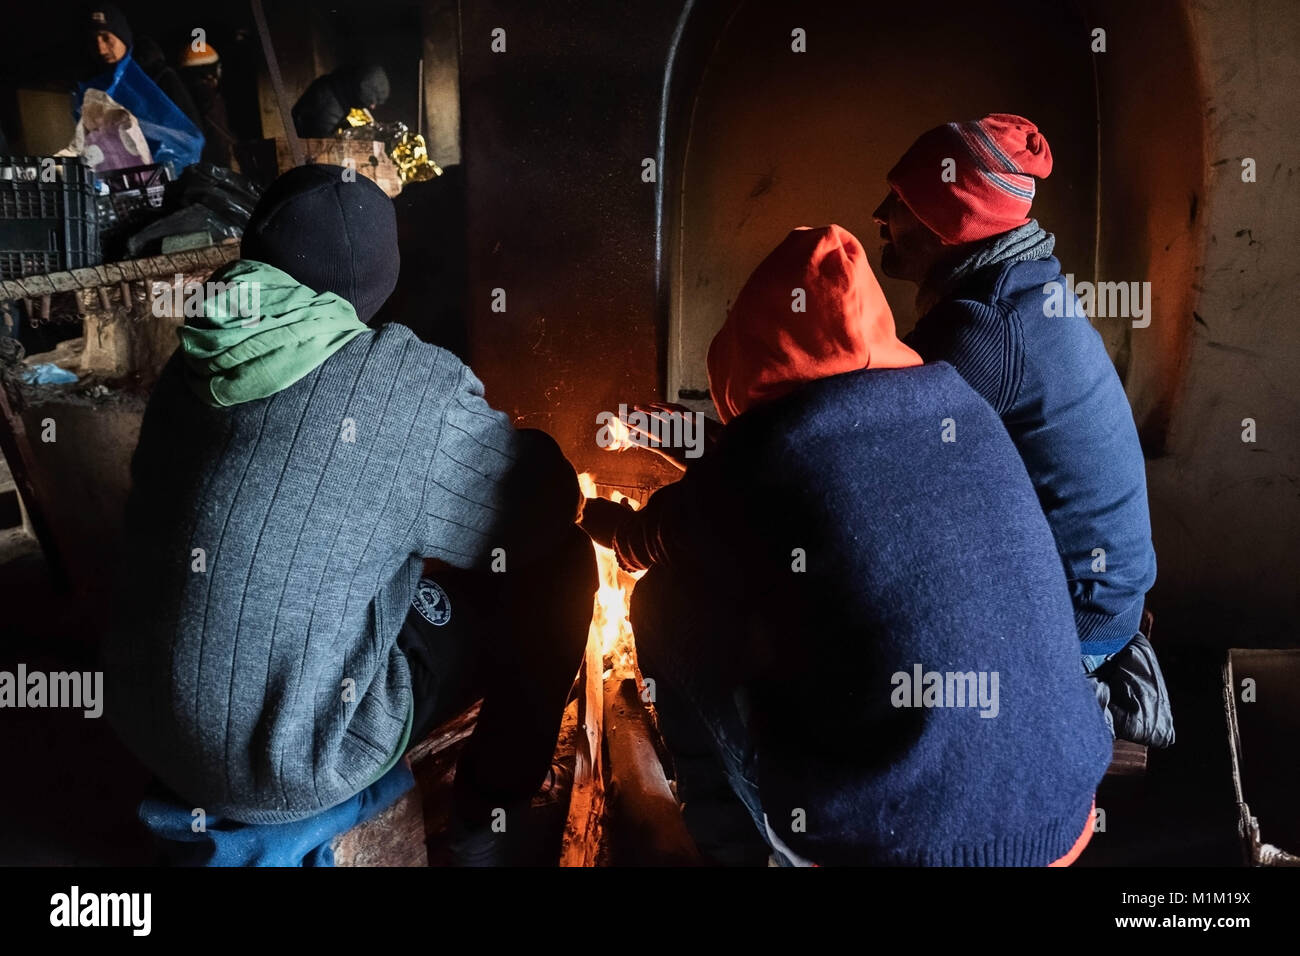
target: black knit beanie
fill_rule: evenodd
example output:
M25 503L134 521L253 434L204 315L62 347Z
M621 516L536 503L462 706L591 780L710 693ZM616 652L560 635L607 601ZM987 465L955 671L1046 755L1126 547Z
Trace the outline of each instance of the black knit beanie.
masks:
M93 3L88 9L86 20L88 31L91 37L101 31L106 31L115 35L129 49L133 43L133 35L126 17L118 7L110 3Z
M393 202L373 181L337 165L310 164L291 169L272 183L256 205L241 240L241 257L270 264L317 292L332 291L351 303L362 321L368 323L396 287L400 262Z
M367 107L383 105L390 95L389 79L383 67L376 64L359 64L347 67L340 71L340 78L344 87L349 106Z

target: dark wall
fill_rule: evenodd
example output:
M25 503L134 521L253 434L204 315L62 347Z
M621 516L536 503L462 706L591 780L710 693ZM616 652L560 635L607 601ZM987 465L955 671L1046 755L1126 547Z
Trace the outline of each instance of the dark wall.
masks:
M486 384L488 401L512 414L519 424L543 428L555 436L579 469L594 470L602 481L635 483L655 459L643 452L611 453L595 446L595 414L628 403L659 398L661 357L656 346L655 184L642 181L642 158L655 157L659 98L669 41L675 24L676 4L661 4L654 9L589 0L569 0L524 9L508 0L486 0L462 6L462 153L469 195L470 347L473 367ZM506 53L491 52L492 30L506 30ZM492 289L505 289L507 312L492 312Z

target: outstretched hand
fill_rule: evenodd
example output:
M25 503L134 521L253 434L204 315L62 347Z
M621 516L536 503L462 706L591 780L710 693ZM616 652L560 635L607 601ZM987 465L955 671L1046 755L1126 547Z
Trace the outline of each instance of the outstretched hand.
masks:
M706 417L701 417L704 432L697 439L700 443L697 456L688 457L685 445L665 445L657 443L656 438L664 435L685 434L684 429L672 427L674 417L691 416L687 421L693 422L695 413L686 406L672 403L653 402L634 405L632 411L641 413L652 420L652 426L644 428L628 425L629 432L637 439L638 445L654 452L684 472L691 460L698 460L699 454L706 454L717 444L722 428L720 424Z

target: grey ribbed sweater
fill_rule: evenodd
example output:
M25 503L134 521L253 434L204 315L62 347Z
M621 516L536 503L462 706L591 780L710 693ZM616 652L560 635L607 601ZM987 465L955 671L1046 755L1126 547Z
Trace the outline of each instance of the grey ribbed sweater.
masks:
M370 784L399 759L409 737L412 708L408 663L395 645L426 555L460 567L486 567L496 546L506 548L507 570L576 516L578 493L572 470L549 438L514 429L505 415L487 406L480 381L453 354L422 342L403 326L391 326L356 337L303 379L266 399L215 409L200 403L186 386L178 353L167 366L150 400L132 466L133 486L127 509L128 556L115 625L103 648L107 713L124 740L167 786L205 810L255 824L295 820L333 806Z

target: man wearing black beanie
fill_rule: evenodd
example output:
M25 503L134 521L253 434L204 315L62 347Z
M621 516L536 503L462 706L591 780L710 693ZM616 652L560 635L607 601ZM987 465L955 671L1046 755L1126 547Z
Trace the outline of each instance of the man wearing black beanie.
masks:
M241 244L241 257L275 265L315 291L336 293L353 305L361 322L368 322L396 287L400 262L394 205L387 195L370 180L345 167L310 164L290 170L270 185L260 200L244 232Z
M172 102L197 126L201 123L201 118L192 98L177 74L168 64L158 44L149 37L135 38L126 16L116 5L109 3L93 3L89 9L84 22L97 67L95 71L115 67L129 54L145 73Z
M133 44L134 37L126 17L116 5L109 3L95 3L90 9L87 19L87 27L100 60L106 65L110 66L120 61Z
M340 167L314 165L292 169L269 188L252 215L238 259L214 275L202 315L186 319L178 348L151 397L135 455L126 527L131 551L122 612L104 649L110 720L188 814L192 806L249 825L301 822L342 803L382 778L429 729L481 695L485 703L456 775L455 847L464 863L512 860L510 839L528 831L528 800L546 777L567 696L583 651L597 580L592 546L575 524L581 499L573 470L548 435L516 429L485 401L481 381L451 353L421 341L403 325L365 326L396 285L399 260L392 203L374 183ZM432 577L421 577L426 558L438 563Z

